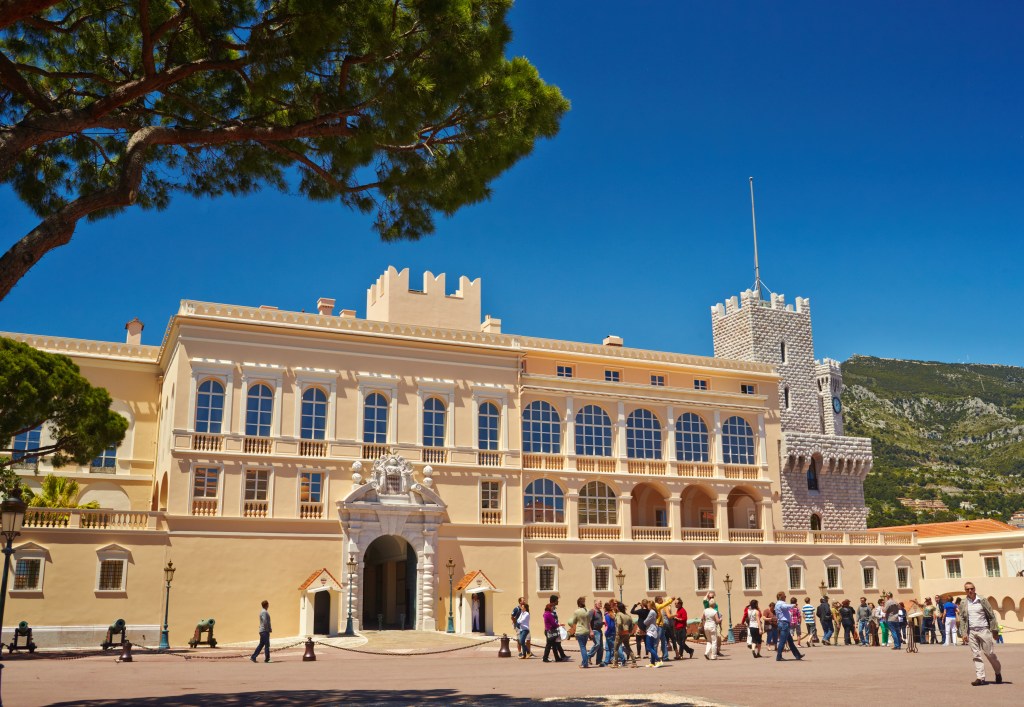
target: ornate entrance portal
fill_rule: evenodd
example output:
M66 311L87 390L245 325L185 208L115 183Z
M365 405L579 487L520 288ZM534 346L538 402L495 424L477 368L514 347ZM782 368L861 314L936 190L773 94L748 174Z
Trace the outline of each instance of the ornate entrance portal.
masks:
M432 487L432 468L426 465L422 470L422 483L415 480L412 464L401 456L390 454L375 461L368 479L362 477L362 462L353 463L352 490L337 504L345 540L345 563L351 558L358 566L352 588L352 614L361 630L374 630L379 627L435 630L434 592L437 581L434 558L438 527L444 520L446 506Z

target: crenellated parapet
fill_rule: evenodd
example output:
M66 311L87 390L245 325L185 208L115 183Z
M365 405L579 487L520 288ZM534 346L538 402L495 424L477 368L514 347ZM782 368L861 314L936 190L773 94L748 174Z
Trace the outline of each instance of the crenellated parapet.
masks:
M719 303L711 307L712 317L724 317L737 312L744 308L759 307L779 311L783 311L810 316L810 304L808 298L796 297L795 304L786 304L784 294L772 293L769 300L762 300L755 291L749 289L742 292L739 297L733 296L723 303Z
M481 282L479 278L472 280L465 276L459 277L459 288L452 294L447 294L445 273L435 275L428 271L424 273L422 289L413 289L410 285L409 268L399 270L390 266L367 291L367 320L433 326L454 329L479 331L481 327Z
M813 459L819 472L850 475L863 479L871 469L873 461L871 439L867 438L793 432L788 432L783 434L782 459L784 471L807 472Z

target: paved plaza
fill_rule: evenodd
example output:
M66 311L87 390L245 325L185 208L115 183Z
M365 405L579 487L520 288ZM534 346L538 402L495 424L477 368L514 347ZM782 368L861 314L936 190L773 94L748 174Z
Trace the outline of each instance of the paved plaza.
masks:
M1006 683L972 688L973 669L968 648L926 647L915 655L881 648L817 647L807 650L805 661L776 663L772 657L755 660L743 645L727 647L725 657L713 663L701 658L674 661L660 669L578 669L576 662L560 664L497 658L498 643L415 632L388 632L366 638L332 639L316 646L317 662L302 662L302 645L293 645L297 639L277 641L271 664L251 664L242 645L161 655L140 650L131 664L117 663L117 652L75 659L17 656L4 660L3 695L6 705L171 706L198 705L254 706L345 705L500 705L507 707L547 704L581 707L593 705L767 705L771 704L872 705L890 704L900 693L916 703L936 705L1019 705L1024 703L1024 645L998 646Z

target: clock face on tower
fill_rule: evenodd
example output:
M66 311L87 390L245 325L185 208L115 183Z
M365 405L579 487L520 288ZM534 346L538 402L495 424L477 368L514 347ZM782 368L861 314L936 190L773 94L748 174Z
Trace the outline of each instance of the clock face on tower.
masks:
M837 414L841 413L842 408L841 399L837 396L832 397L832 406L835 413Z

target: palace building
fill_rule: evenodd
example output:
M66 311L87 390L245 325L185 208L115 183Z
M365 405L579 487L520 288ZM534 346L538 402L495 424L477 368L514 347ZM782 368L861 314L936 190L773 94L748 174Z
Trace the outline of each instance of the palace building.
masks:
M7 333L40 349L70 356L93 383L107 388L130 425L124 442L85 467L56 470L80 482L83 502L98 501L102 509L31 509L16 547L6 621L28 620L40 645L91 644L118 617L127 621L132 639L153 646L163 615L163 568L170 559L177 568L170 593L171 643L182 645L200 619L214 617L218 641L252 640L260 600L270 600L276 636L340 633L350 610L356 627L445 630L450 612L457 632L505 632L516 597L525 596L537 612L552 594L606 598L674 595L694 607L709 588L731 603L735 621L750 598L769 600L780 589L801 597L827 592L852 597L889 590L906 599L919 594L920 552L914 533L867 532L862 483L872 464L870 440L843 436L840 364L814 358L809 300L746 292L710 309L714 357L629 348L616 335L588 344L503 333L500 319L481 315L481 282L463 277L449 295L445 275L425 274L421 289L412 288L407 270L388 269L368 290L364 319L322 297L316 314L183 300L158 346L141 345L141 322L129 322L126 344ZM52 470L45 460L20 472L31 487ZM45 442L46 426L14 440L18 450Z

